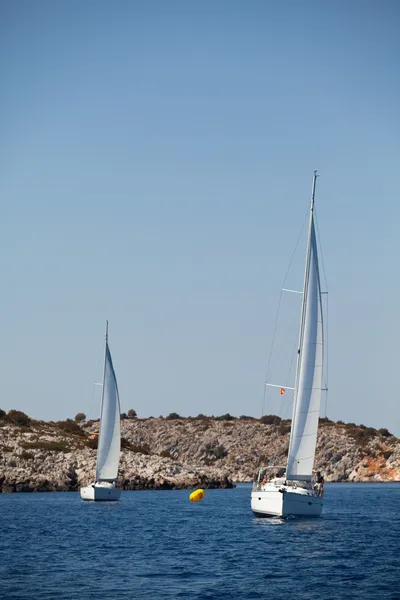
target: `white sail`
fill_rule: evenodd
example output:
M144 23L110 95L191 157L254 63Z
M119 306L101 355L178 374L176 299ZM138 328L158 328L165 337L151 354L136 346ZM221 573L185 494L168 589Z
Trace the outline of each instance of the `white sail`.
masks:
M105 361L104 372L103 391L98 448L97 452L96 481L113 481L117 479L120 453L120 410L119 397L117 383L110 352L107 340L106 342Z
M294 395L294 405L287 471L287 480L311 481L316 445L319 419L322 382L323 356L323 325L321 295L317 248L313 217L311 213L311 217L306 274L304 289L302 321L300 340L300 351L298 365L296 387Z

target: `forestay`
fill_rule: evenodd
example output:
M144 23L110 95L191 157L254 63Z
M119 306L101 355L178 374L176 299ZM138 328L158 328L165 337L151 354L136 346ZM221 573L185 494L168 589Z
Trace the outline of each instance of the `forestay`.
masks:
M294 398L294 408L290 440L287 473L287 479L294 480L311 481L315 452L319 419L322 382L323 356L323 327L321 293L316 238L312 213L311 218L308 250L309 254L305 280L303 303L302 328L296 387Z
M107 341L106 344L105 360L102 403L96 470L96 481L113 481L117 479L120 453L120 410L119 397L117 383L110 352Z

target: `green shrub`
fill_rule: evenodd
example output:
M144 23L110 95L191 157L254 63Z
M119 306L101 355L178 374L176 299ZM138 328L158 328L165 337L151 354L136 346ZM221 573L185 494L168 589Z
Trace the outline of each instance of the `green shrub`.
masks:
M159 456L175 460L175 457L171 454L169 450L165 449L160 452Z
M368 443L376 434L376 430L373 428L364 427L366 428L352 427L354 428L348 428L348 435L361 447L366 447Z
M6 416L6 412L4 410L0 409L0 420L4 420L4 419Z
M291 427L290 423L284 422L279 423L278 432L281 435L285 435L290 432Z
M225 414L214 418L217 420L226 421L231 421L236 420L236 417L235 417L228 413Z
M133 409L129 409L127 413L128 418L131 419L137 418L137 414L135 410Z
M42 441L38 441L30 442L23 442L19 445L23 448L28 449L39 449L48 451L65 452L65 453L70 452L70 448L65 442L61 441Z
M182 417L178 414L176 412L172 412L165 418L171 420L177 419L181 419Z
M217 446L216 446L213 451L213 453L216 459L221 459L225 457L228 453L222 444Z
M366 435L371 438L376 436L377 432L378 431L374 428L370 427L365 427L365 429L364 430Z
M125 437L121 437L121 449L131 449L131 444Z
M22 426L29 426L31 419L24 412L16 410L10 410L7 415L7 419L11 422L17 425Z
M143 444L130 444L130 450L136 453L142 453L140 454L150 455L151 453L149 444L145 443Z
M21 459L26 460L30 460L34 458L34 454L30 452L24 451L19 455Z
M76 414L74 420L76 423L80 423L86 420L86 415L82 412Z
M55 426L65 432L69 434L81 436L86 437L85 433L78 424L78 423L74 421L71 419L66 419L65 421L61 421L55 422Z
M386 437L393 437L393 434L388 431L388 429L384 428L382 428L378 430L378 432L381 436Z
M275 415L263 415L259 420L260 423L268 425L271 424L273 425L278 424L280 423L282 419L279 416Z

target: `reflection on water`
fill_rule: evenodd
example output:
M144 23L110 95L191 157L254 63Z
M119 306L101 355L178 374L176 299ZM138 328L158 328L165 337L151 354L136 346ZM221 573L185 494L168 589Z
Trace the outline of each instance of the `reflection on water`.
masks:
M253 521L257 526L269 528L269 527L278 525L291 527L297 530L311 531L319 529L324 524L320 524L324 517L315 518L299 517L293 516L289 516L285 518L279 517L257 517L253 516Z

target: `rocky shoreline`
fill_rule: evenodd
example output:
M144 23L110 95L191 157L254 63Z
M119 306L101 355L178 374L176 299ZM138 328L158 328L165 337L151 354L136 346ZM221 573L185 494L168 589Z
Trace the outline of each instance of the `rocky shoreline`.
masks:
M170 418L121 419L121 436L120 485L127 490L215 488L230 488L237 482L252 481L260 467L269 463L285 465L288 447L290 422L281 420L277 417L264 417L260 420L247 417L235 418L230 415L214 417L181 418L177 415ZM93 481L96 459L96 435L100 426L98 421L77 422L70 420L55 422L44 422L31 419L19 411L0 412L0 492L75 491ZM348 481L371 482L400 481L400 440L385 429L377 430L362 425L348 424L321 419L318 437L315 467L323 472L327 481L344 482Z

